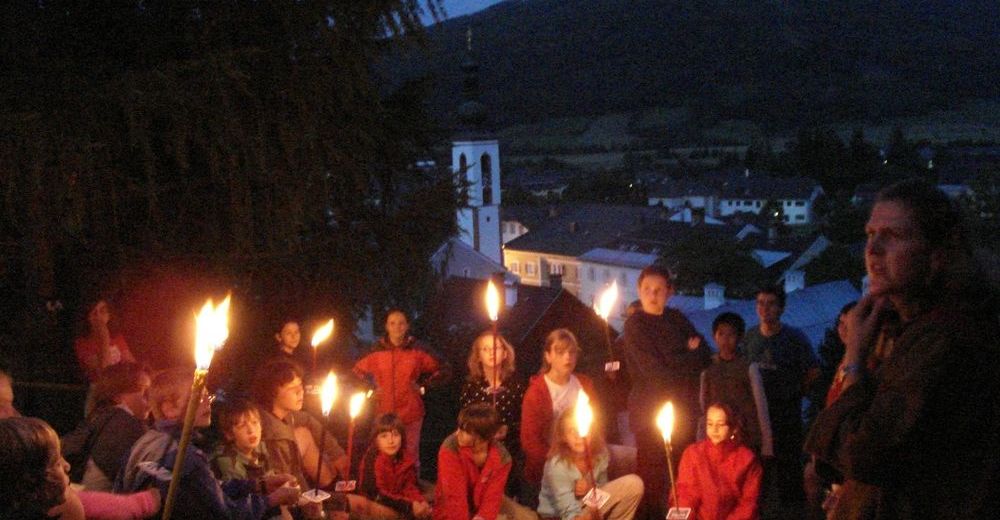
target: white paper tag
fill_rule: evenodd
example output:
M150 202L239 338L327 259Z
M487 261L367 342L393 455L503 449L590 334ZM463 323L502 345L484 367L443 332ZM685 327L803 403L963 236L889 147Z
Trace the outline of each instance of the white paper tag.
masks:
M582 499L584 505L592 508L599 509L610 499L610 494L595 487L590 490Z
M335 492L348 492L356 490L357 480L350 480L348 481L340 481L336 482L335 487Z
M605 362L604 368L605 372L614 372L620 370L620 362L618 361Z
M327 499L331 497L331 495L325 491L313 488L305 492L300 495L300 504L303 499L307 501L307 502L316 503L322 502Z
M687 507L678 508L676 507L671 507L668 512L665 520L688 520L690 516L691 512L691 508Z

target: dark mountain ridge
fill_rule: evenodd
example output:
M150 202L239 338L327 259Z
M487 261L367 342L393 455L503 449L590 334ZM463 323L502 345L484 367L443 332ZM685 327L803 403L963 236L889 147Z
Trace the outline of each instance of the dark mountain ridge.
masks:
M563 116L585 116L642 109L655 106L687 108L696 120L747 119L778 128L848 120L875 121L949 108L968 99L1000 97L1000 2L989 0L950 1L852 0L818 2L805 0L700 0L509 0L475 14L444 21L430 28L427 48L389 60L390 77L397 81L428 75L434 82L428 108L449 125L460 96L460 65L465 55L466 29L473 28L473 53L481 67L482 97L497 127Z

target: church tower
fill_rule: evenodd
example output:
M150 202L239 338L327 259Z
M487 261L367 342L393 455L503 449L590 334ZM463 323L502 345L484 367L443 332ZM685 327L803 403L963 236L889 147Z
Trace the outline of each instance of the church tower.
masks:
M478 64L472 56L471 27L467 33L467 55L461 66L463 77L462 102L458 108L459 130L452 143L452 168L457 178L463 179L468 187L468 205L457 212L460 239L477 251L503 266L499 209L501 202L499 146L495 136L487 130L487 112L485 106L478 100L479 92Z

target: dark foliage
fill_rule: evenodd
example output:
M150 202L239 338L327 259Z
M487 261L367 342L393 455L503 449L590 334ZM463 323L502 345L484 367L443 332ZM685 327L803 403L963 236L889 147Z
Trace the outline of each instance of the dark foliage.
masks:
M437 0L375 0L188 2L136 0L115 3L46 1L0 7L0 63L5 75L0 87L0 185L3 201L0 231L0 284L10 305L2 329L18 331L16 344L68 341L68 326L58 338L44 325L54 318L43 302L61 301L71 310L92 285L104 287L139 281L162 269L194 274L235 290L244 303L301 314L321 310L350 318L366 305L416 307L433 278L427 260L439 243L455 232L454 210L460 200L449 173L411 169L411 165L439 140L421 105L427 85L413 81L388 89L371 65L384 51L422 39L419 13L439 8ZM245 325L271 326L267 317Z

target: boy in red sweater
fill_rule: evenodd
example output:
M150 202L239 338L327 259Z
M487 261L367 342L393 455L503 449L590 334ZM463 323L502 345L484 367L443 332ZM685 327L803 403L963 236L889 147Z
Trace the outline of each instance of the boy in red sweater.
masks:
M472 519L477 520L495 520L500 512L505 485L512 466L511 457L503 445L493 440L500 426L496 410L489 403L476 403L463 409L458 416L458 430L443 441L438 456L438 477L433 515L434 520Z

